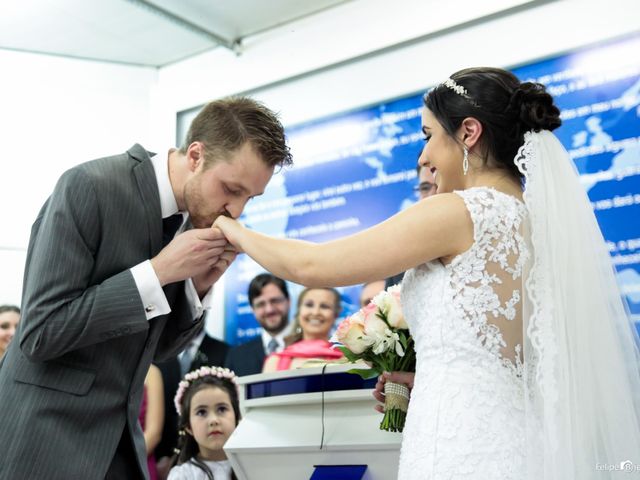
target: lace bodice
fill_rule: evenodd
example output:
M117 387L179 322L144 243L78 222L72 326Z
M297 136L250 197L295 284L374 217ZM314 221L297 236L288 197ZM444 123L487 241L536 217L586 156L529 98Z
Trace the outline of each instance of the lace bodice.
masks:
M446 265L437 260L407 271L402 287L402 306L416 344L417 368L401 456L400 479L499 479L518 478L524 448L522 364L521 360L522 326L521 300L523 268L530 254L521 232L526 218L526 209L523 203L513 197L489 188L474 188L456 193L464 200L474 227L474 241L471 247Z
M446 268L449 273L455 315L465 320L477 333L479 341L493 355L504 360L505 365L513 367L521 375L522 315L521 306L522 276L523 268L529 257L529 252L520 231L522 221L526 213L524 204L507 195L488 189L472 189L458 194L464 199L474 225L474 243L468 251L454 259Z

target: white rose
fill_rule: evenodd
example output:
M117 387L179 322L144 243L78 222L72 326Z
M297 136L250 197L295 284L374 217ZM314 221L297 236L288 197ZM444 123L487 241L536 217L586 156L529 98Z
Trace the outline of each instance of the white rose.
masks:
M379 310L375 305L371 304L364 309L364 330L365 334L372 338L377 342L380 338L385 337L388 330L388 326L378 315Z
M404 317L401 306L400 301L400 296L398 291L397 295L396 293L389 295L388 302L388 309L386 310L387 320L390 326L399 329L407 329L409 328Z

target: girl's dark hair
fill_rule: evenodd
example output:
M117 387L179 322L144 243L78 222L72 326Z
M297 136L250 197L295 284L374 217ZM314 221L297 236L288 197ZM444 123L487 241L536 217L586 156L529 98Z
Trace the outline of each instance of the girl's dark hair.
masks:
M208 480L214 480L213 474L206 464L197 458L199 451L199 447L194 437L185 430L190 427L190 409L193 396L198 392L206 388L212 387L216 387L225 391L229 396L235 416L237 426L241 418L239 403L238 391L236 385L230 379L216 377L218 376L209 375L192 381L182 397L178 426L180 434L178 441L178 453L172 458L172 466L190 462L205 472ZM232 472L232 479L237 480L236 474Z
M315 288L305 288L299 295L297 299L297 306L291 334L284 338L285 345L288 346L300 341L303 339L303 335L300 324L299 317L301 306L305 296L310 290L326 290L332 293L334 300L334 308L336 319L339 317L341 310L341 298L340 294L336 289L328 287L319 287Z
M553 130L561 125L560 112L553 102L552 96L546 92L544 85L531 82L521 82L513 73L497 68L480 67L465 69L455 73L449 77L466 90L467 95L462 95L443 84L438 85L424 96L424 104L433 114L449 135L453 137L465 118L472 117L478 120L482 125L481 149L484 162L495 161L494 167L505 169L518 180L522 177L513 160L524 141L524 134L528 131Z

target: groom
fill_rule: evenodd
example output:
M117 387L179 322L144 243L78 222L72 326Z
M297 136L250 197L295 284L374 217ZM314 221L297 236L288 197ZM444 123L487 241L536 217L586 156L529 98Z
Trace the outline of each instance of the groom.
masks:
M0 364L0 443L3 447L0 480L23 478L74 479L146 479L146 452L138 417L145 375L152 360L161 360L177 354L202 327L202 312L208 301L212 287L236 256L219 230L209 228L219 214L237 218L250 198L262 194L276 167L292 163L281 123L270 110L249 98L232 98L209 103L193 121L183 147L154 154L135 144L127 153L83 163L64 173L33 224L26 262L22 299L23 315L15 338Z

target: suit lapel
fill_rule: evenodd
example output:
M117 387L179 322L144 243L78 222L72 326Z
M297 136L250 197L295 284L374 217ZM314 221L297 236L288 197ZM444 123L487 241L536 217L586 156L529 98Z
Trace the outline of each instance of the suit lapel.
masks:
M134 173L140 194L142 204L146 214L147 230L149 234L150 258L155 257L162 248L162 216L157 181L154 169L149 157L149 153L144 150L141 146L137 144L127 152L139 163L134 168Z
M258 336L256 340L255 341L255 351L258 355L258 352L262 357L262 358L266 357L266 353L262 340L261 336Z

